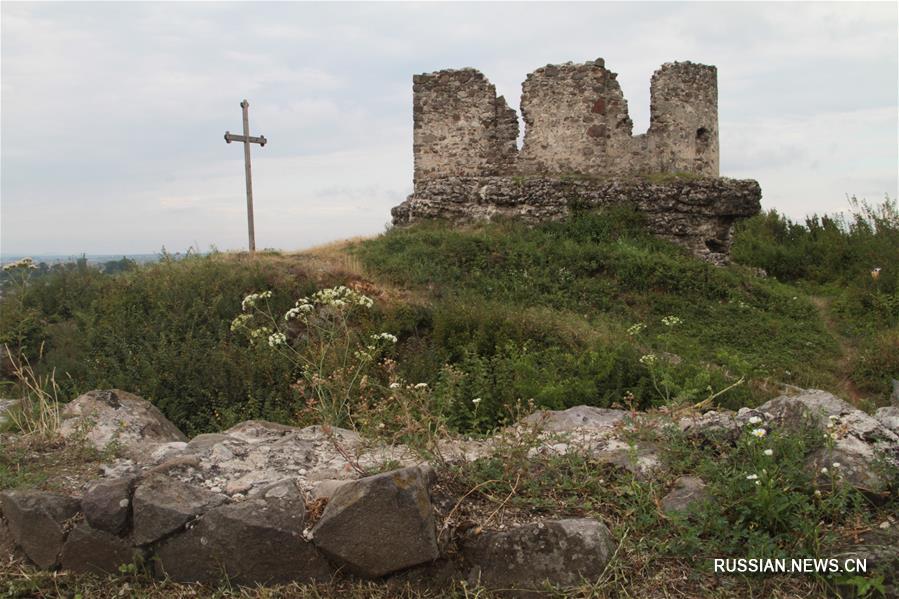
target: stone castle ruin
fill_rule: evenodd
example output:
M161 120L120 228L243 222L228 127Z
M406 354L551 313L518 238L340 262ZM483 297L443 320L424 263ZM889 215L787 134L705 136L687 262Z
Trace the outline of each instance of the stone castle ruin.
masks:
M580 64L548 65L529 74L522 86L521 110L525 126L523 148L518 148L519 125L516 113L483 74L474 69L446 70L413 77L414 161L414 193L392 211L394 225L435 218L464 222L509 216L535 222L565 217L575 206L632 205L645 214L651 231L686 246L699 256L718 262L726 260L734 221L759 212L761 192L757 181L720 178L717 103L717 68L688 62L665 63L651 78L651 123L647 133L633 136L633 125L616 74L606 69L602 59Z

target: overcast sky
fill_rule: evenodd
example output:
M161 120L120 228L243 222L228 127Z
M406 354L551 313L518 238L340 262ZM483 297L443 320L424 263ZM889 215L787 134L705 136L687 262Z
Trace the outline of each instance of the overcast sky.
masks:
M267 136L266 148L253 147L257 247L298 249L345 237L383 232L391 208L411 192L412 164L412 74L468 66L480 69L517 108L525 74L548 63L606 58L606 66L618 74L638 134L648 128L649 82L653 71L666 61L689 60L718 66L722 176L758 179L763 189L763 205L794 217L846 209L846 193L876 201L897 195L897 53L897 3L770 4L766 3L426 3L2 3L2 61L0 250L4 255L62 253L136 253L197 248L239 249L247 244L242 146L223 142L224 131L241 132L240 99L249 99L251 134Z

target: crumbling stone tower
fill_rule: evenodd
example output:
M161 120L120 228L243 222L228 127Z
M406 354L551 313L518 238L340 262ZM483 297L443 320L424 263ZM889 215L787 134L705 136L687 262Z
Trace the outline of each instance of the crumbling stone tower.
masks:
M441 218L465 221L507 216L537 221L564 217L573 206L629 203L646 213L649 226L656 233L687 246L698 255L716 261L726 261L734 220L759 212L761 192L757 182L719 178L718 99L716 67L686 62L665 63L651 79L650 127L646 133L634 136L627 104L615 74L599 59L580 64L546 65L529 74L522 86L521 108L525 129L523 148L517 150L518 124L516 113L483 74L473 69L447 70L413 77L414 193L393 211L395 225L423 218Z

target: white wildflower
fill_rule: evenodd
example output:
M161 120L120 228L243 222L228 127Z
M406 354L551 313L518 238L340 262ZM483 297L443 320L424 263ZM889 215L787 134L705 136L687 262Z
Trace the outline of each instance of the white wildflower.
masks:
M235 331L246 326L247 322L252 319L252 316L248 314L241 314L233 319L230 327L231 331Z
M286 343L286 335L280 332L272 333L268 338L268 343L270 347L275 347Z
M669 327L673 327L678 325L682 323L682 321L678 316L668 315L670 316L663 317L661 321L665 326Z
M841 463L839 462L833 462L832 465L833 468L837 469L841 468Z
M758 479L758 475L756 474L751 474L746 476L746 480L756 480Z
M631 336L637 335L645 329L646 325L642 323L637 323L627 328L627 334Z
M397 389L401 387L401 384L397 382L392 382L394 383L390 383L389 388L392 389Z
M823 474L827 474L829 471L827 467L822 467L820 471L822 475Z
M766 436L768 434L767 433L766 429L762 428L756 428L751 431L750 434L758 438L762 438Z
M767 449L762 453L767 456L772 456L773 454L773 450L771 449Z
M375 334L371 335L371 338L377 341L381 340L386 341L390 343L397 343L397 337L389 333L383 332L384 333Z
M478 405L482 400L480 397L472 399L472 403L477 407Z
M13 270L20 268L29 269L35 269L39 268L34 264L32 257L25 257L21 259L4 265L2 270L7 272Z
M656 361L656 357L653 353L643 355L640 359L639 358L640 363L646 366L650 366L654 365Z
M415 385L414 384L414 388L419 390L424 389L425 389L428 387L427 383L422 382Z

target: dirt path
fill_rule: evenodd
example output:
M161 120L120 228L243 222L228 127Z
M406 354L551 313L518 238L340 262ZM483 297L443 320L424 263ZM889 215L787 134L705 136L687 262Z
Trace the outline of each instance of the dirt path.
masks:
M853 405L858 406L866 397L857 388L851 380L852 364L856 351L852 344L841 333L837 323L831 311L831 299L823 296L810 296L809 299L818 310L826 328L838 343L841 355L836 365L840 381L839 386L842 393Z

